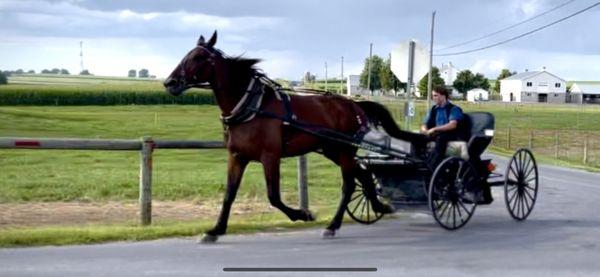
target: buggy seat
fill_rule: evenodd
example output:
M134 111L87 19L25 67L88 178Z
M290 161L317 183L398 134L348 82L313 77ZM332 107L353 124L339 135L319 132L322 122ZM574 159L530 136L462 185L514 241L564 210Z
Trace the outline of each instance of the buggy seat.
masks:
M467 160L470 158L479 158L492 141L494 130L495 120L493 114L486 112L473 112L469 113L465 113L463 118L465 126L470 133L468 142L460 141L453 141L449 142L446 154L449 155L460 156Z

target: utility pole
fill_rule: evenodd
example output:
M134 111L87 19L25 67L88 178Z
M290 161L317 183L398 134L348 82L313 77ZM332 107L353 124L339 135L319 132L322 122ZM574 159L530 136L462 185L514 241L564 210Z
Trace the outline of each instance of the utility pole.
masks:
M343 92L344 82L345 84L344 75L344 58L342 55L341 60L341 75L340 90L340 94L344 93Z
M370 51L368 65L368 73L367 88L370 92L371 97L373 94L373 90L372 92L370 84L371 80L371 73L372 55L372 43L370 43Z
M410 130L410 124L411 118L410 111L414 110L414 104L412 101L412 93L414 69L414 64L415 48L416 44L414 40L409 41L409 53L408 66L407 89L407 101L405 107L405 130Z
M328 82L327 80L328 76L327 63L325 60L325 91L328 91Z
M83 72L84 68L83 61L83 51L82 49L83 45L82 47L83 42L81 40L80 43L80 73Z
M429 63L428 85L427 94L427 111L431 110L430 109L431 98L432 86L432 59L433 55L434 35L434 29L435 17L436 11L433 11L432 15L431 26L430 48Z

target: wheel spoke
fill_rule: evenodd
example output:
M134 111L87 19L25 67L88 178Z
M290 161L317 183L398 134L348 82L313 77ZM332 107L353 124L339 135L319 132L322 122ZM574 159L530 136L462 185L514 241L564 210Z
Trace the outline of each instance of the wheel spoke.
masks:
M351 203L358 198L364 195L362 192L358 192L357 195L352 198L349 202L350 203Z
M449 204L449 202L444 201L443 205L444 203L444 205L440 213L439 214L438 218L442 219L445 213L448 208Z
M530 171L529 170L530 167L529 167L531 164L531 160L528 155L526 155L526 159L527 157L524 169L524 172Z
M453 223L453 228L456 228L456 207L454 204L452 207Z
M530 168L524 176L524 178L528 177L533 171L535 168L535 166L534 166Z
M520 176L515 172L515 169L513 169L513 164L511 164L509 168L510 168L510 172L512 172L514 177L517 178ZM516 165L515 166L516 168Z
M512 203L512 209L510 209L514 211L515 210L517 201L516 197L518 194L518 190L511 198L509 201L509 203ZM513 201L514 199L514 203Z
M529 199L526 193L523 194L523 199L525 203L525 207L527 208L528 211L530 208L530 204Z
M530 193L528 190L524 190L525 194L529 197L529 199L533 201L535 199ZM530 189L534 190L533 189L528 187L528 186L525 187Z
M516 191L511 195L509 191L508 195L509 193L509 198L508 203L512 203L512 202L516 196L518 192L519 191ZM515 186L514 186L515 188L517 187Z
M362 198L361 201L360 199L354 207L354 210L353 208L352 214L355 214L356 211L361 204L362 202ZM364 199L364 195L361 194L361 197L362 195Z
M463 217L461 210L462 205L463 205L461 201L458 201L457 211L460 219L461 219L461 222L464 222Z
M525 216L525 202L524 195L520 195L520 199L521 209L522 214L521 218L524 218Z
M371 221L370 220L370 206L371 206L368 200L366 205L367 213L367 222Z
M362 203L361 212L361 218L364 218L365 210L366 205L368 201L367 201L366 197L365 197L360 200L365 200L360 203Z
M529 184L529 182L536 180L536 177L538 176L533 176L535 177L532 177L526 180L525 183Z
M448 207L449 205L449 209L447 215L446 213L446 218L445 222L448 223L450 219L451 214L450 211L452 208L452 203L449 202Z

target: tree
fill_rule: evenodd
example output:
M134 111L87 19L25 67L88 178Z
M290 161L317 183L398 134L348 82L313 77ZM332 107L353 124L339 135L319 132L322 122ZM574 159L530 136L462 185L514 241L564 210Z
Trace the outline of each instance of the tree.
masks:
M36 73L35 70L30 70L26 73L31 74L35 74Z
M43 74L51 74L51 71L47 69L44 69L40 72Z
M438 68L433 66L431 71L433 76L432 81L432 89L436 87L445 86L445 82L443 78L441 76ZM429 73L422 78L421 79L418 84L418 88L421 93L421 98L426 99L427 95L428 87L428 79Z
M406 84L401 82L393 73L391 70L391 60L387 59L383 65L380 72L380 79L383 90L388 91L392 90L397 91L401 89L406 87Z
M0 85L3 84L7 84L8 80L7 82L7 77L1 70L0 72Z
M134 69L130 69L128 72L128 77L133 78L135 78L137 75L137 71Z
M474 77L474 88L479 88L483 89L487 91L489 90L490 86L488 79L482 74L481 73L477 73Z
M140 71L139 69L138 76L140 78L148 78L149 76L149 71L146 69L141 69Z
M510 70L508 69L502 69L501 73L500 74L496 79L495 84L493 90L496 93L500 93L500 82L501 80L509 77L516 74L516 72L510 72Z
M60 72L61 71L57 68L53 68L50 72L50 73L55 74L59 74Z
M22 74L25 72L21 69L17 69L15 72L15 74Z
M457 77L452 86L460 92L464 94L468 91L474 88L481 88L487 90L489 89L489 83L487 79L482 74L478 73L474 75L470 70L465 70L458 73Z
M85 69L78 74L80 75L93 75L86 69Z
M369 58L365 59L365 63L364 68L360 76L360 84L361 86L371 90L376 90L381 89L381 82L380 73L383 66L383 61L381 57L374 55L371 59L371 65L370 84L370 88L367 87L368 83L369 67Z
M65 69L61 69L60 72L60 74L66 75L70 75L69 71Z

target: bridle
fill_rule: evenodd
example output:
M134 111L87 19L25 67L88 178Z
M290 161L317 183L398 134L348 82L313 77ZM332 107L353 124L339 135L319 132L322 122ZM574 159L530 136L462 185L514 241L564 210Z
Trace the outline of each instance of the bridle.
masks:
M217 89L216 77L215 68L216 63L215 61L216 57L223 58L223 53L218 50L214 49L212 52L209 48L199 45L195 48L201 48L211 55L206 59L206 63L213 67L212 74L209 82L198 82L198 73L199 69L195 71L192 77L193 83L188 83L186 78L182 78L183 85L184 89L192 88L193 87L209 89ZM188 57L186 57L182 64L180 71L180 76L186 76L186 66L188 62ZM206 66L203 62L201 69L202 69Z

